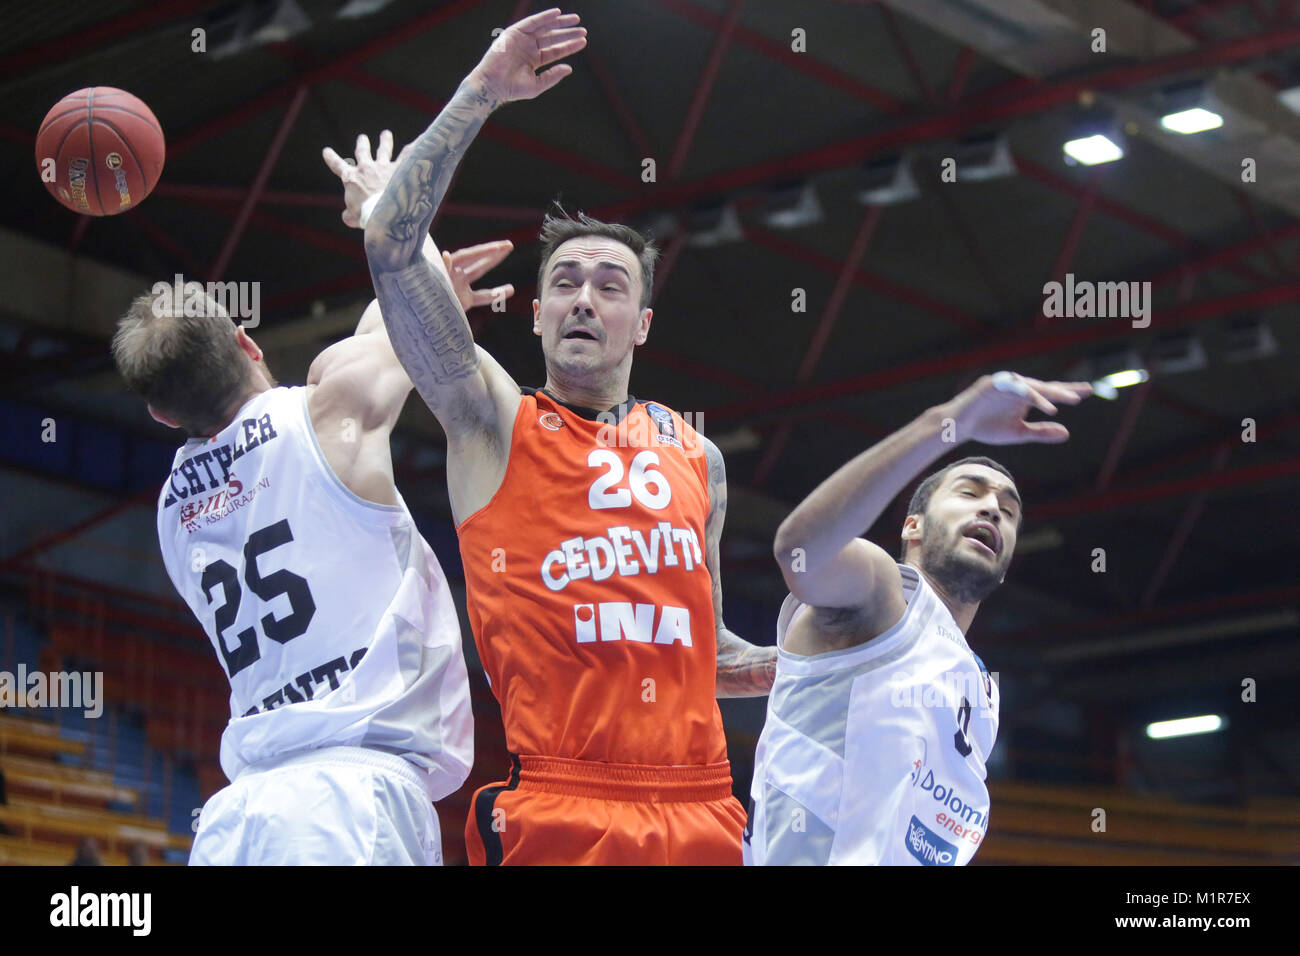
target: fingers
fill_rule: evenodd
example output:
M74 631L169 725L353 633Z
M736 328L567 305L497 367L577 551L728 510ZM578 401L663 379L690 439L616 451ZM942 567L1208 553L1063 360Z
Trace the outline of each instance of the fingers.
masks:
M513 243L506 239L472 246L453 253L453 260L472 282L500 263L513 250Z
M1069 437L1068 429L1058 422L1035 421L1023 423L1022 433L1023 441L1041 443L1061 443L1067 441Z
M1046 397L1034 388L1035 381L1008 371L1001 371L994 374L990 380L993 387L998 391L1013 395L1025 400L1038 409L1048 414L1055 414L1057 409Z
M1091 384L1084 382L1046 382L1027 377L1022 379L1040 393L1054 400L1070 404L1077 404L1084 398L1091 394L1093 390Z
M537 75L537 95L547 91L573 72L572 67L567 64L559 64Z
M509 298L515 293L512 283L486 290L472 290L472 307L489 306L495 302Z
M550 8L519 21L512 25L514 29L527 34L534 34L544 29L550 28L575 26L581 21L578 14L563 14L559 8Z
M539 50L540 60L540 65L548 64L577 52L584 48L587 43L584 30L582 36L560 42L552 43L543 47Z
M376 151L375 158L376 162L381 163L386 163L391 160L393 147L393 136L390 130L385 129L381 132L378 146Z
M322 151L322 156L328 168L342 179L346 180L347 170L352 168L332 147L325 147Z
M363 133L358 135L356 142L354 153L357 163L368 162L373 162L370 143L368 136Z
M1029 387L1028 392L1025 398L1030 402L1032 406L1047 414L1056 414L1058 410L1056 406L1035 388Z

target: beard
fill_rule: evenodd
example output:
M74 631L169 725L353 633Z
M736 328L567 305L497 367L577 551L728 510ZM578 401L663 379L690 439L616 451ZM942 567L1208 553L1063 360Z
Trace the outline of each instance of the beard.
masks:
M944 529L942 534L927 534L921 543L920 568L951 597L963 603L980 603L1002 583L1010 556L1000 555L995 563L990 564L969 553L962 550L963 536L955 529Z
M272 374L264 358L255 363L257 367L261 370L267 381L271 387L278 387L278 382Z

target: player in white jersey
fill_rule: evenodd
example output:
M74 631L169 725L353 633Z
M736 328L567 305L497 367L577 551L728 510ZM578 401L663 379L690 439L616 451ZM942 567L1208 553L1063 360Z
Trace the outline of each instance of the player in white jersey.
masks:
M129 386L146 400L153 418L189 433L159 497L157 526L164 562L173 584L201 622L231 683L231 717L221 741L221 765L232 783L210 799L201 813L190 864L441 864L441 838L432 803L460 788L472 765L472 719L459 624L446 579L393 482L389 438L412 386L392 351L376 301L365 310L354 335L325 349L312 364L305 387L278 387L252 338L195 284L183 296L200 308L178 308L181 296L159 287L135 300L113 339L114 358ZM351 164L326 149L325 160L345 183L346 223L359 227L362 201L383 188L393 170L391 134L384 132L374 158L363 135ZM509 295L511 287L474 292L468 284L505 257L509 243L493 243L448 256L465 308ZM424 252L436 261L437 252L428 240Z
M777 672L756 754L744 851L746 864L868 864L965 865L988 832L989 806L985 765L997 735L998 687L964 638L981 603L1004 580L1021 524L1021 501L1009 471L989 458L964 458L925 478L911 499L902 531L902 563L860 536L916 475L965 440L996 444L1065 441L1069 433L1060 423L1024 420L1031 407L1055 415L1057 402L1076 404L1092 391L1087 383L1043 382L1004 372L984 377L944 405L936 406L839 469L796 508L779 529L773 549L790 592L779 616Z

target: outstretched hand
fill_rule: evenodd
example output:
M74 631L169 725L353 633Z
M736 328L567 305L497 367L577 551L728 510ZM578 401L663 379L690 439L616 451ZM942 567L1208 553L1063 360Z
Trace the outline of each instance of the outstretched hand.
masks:
M396 159L392 159L393 139L392 131L384 130L380 135L378 146L372 158L369 138L364 133L358 136L354 150L355 156L352 160L343 159L332 147L326 147L321 151L325 164L343 181L345 208L342 217L347 226L360 229L360 209L363 202L371 196L383 191L410 145L404 148Z
M993 375L985 375L951 401L944 411L956 421L959 438L997 445L1035 442L1060 443L1070 438L1065 426L1057 422L1024 420L1031 407L1053 416L1058 410L1056 402L1074 405L1092 393L1092 386L1085 382L1046 382L1009 372L1000 372Z
M473 290L470 285L497 265L513 250L513 243L508 240L499 240L469 247L451 253L441 252L444 266L463 309L467 312L473 307L489 305L496 301L502 301L514 294L513 284L509 284L482 290Z
M549 89L572 72L572 67L566 64L557 65L538 74L537 70L584 48L586 44L586 29L578 26L580 18L577 14L564 14L556 7L520 20L504 30L494 41L471 75L497 104L511 101L532 99Z

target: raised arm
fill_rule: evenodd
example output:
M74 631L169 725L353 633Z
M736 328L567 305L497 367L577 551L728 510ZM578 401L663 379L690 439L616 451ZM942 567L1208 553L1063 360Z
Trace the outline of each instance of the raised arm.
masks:
M1053 415L1057 409L1051 400L1075 404L1091 390L1085 383L1043 382L1007 373L983 377L947 403L927 410L912 422L847 463L816 488L781 524L774 545L774 554L791 593L803 603L851 617L869 627L877 617L888 624L897 619L901 597L901 579L894 558L878 546L860 537L879 517L887 506L923 469L968 439L991 444L1064 441L1069 435L1064 426L1053 422L1025 422L1024 417L1031 407Z
M716 697L725 698L765 696L770 690L775 676L776 648L751 644L726 629L722 612L722 592L720 570L720 543L727 503L727 489L724 459L715 444L700 434L698 438L703 448L708 466L710 508L706 522L706 564L712 579L716 630L717 662Z
M386 331L378 301L373 299L362 315L353 335L328 347L313 361L306 384L317 387L312 392L313 419L327 407L364 429L385 427L391 431L413 385L397 358ZM360 228L360 211L367 199L382 193L398 165L392 160L393 138L390 131L384 129L372 157L369 139L363 134L357 137L354 160L345 160L329 146L322 151L325 163L340 179L344 187L344 223L354 228ZM430 237L425 236L421 249L423 260L431 267L441 266L451 276L454 294L464 310L514 295L511 284L477 291L470 285L501 262L513 248L508 240L482 244L452 253L439 253Z
M396 501L388 439L412 387L389 341L377 299L365 309L353 334L329 346L314 359L308 374L308 408L321 450L333 471L348 488L365 499L390 504ZM373 158L367 136L358 136L354 160L345 162L332 148L323 150L325 162L344 184L344 223L358 228L360 207L368 197L381 193L394 169L391 132L383 131ZM453 279L454 294L465 309L514 294L512 285L476 291L470 285L511 252L509 241L490 243L441 255L427 236L421 253L432 267L440 262Z
M426 132L403 152L398 167L366 226L366 251L383 317L394 349L418 392L441 422L453 447L482 434L499 437L500 414L519 390L493 363L484 363L447 273L425 261L419 251L454 173L475 135L493 110L504 101L534 98L572 71L562 64L537 75L536 70L585 46L585 31L577 27L578 17L550 10L515 23L501 34Z

